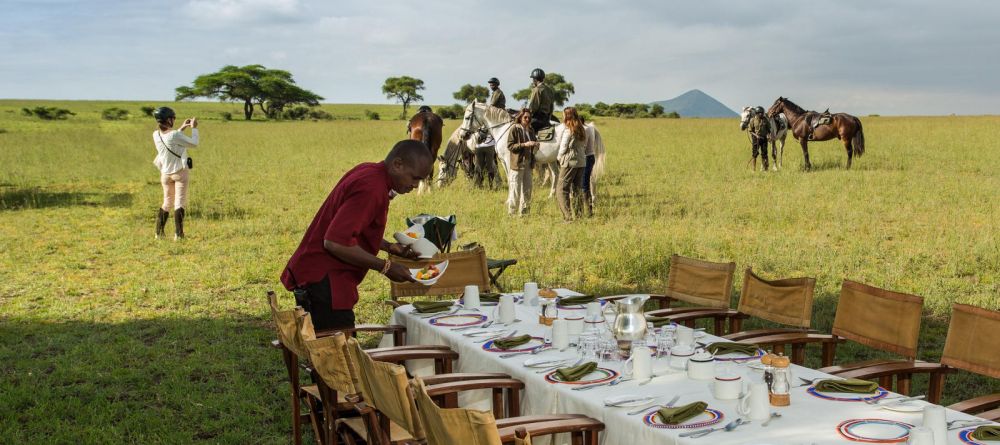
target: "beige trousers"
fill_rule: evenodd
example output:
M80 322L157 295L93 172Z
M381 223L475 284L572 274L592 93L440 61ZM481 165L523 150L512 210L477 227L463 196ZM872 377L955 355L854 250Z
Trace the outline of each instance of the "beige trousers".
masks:
M170 174L161 174L161 183L163 190L163 200L162 209L169 212L172 209L186 208L189 177L189 170L185 168L177 172Z
M532 168L524 168L520 170L511 170L509 176L509 193L507 203L509 214L513 215L518 213L522 215L527 214L529 211L532 192Z

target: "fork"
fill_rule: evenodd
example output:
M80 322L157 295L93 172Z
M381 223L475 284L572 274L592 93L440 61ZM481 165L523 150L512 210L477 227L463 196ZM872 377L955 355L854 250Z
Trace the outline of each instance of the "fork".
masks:
M892 398L874 399L862 399L866 404L878 406L889 405L911 401L924 399L926 395L919 395L910 397L905 396Z
M645 413L650 411L650 409L658 409L662 408L671 407L679 400L680 396L676 394L667 404L656 405L652 407L647 407L634 411L628 412L627 415L633 415Z
M589 390L595 388L605 386L612 386L616 385L622 381L623 381L623 376L620 376L608 382L594 384L575 387L571 390L582 391Z
M991 421L985 420L980 420L966 419L964 420L955 420L947 422L946 425L947 430L966 428L984 425L992 423Z
M684 437L699 438L709 434L713 432L721 430L732 431L737 427L744 424L749 423L749 421L745 421L742 419L736 419L731 422L727 424L723 427L715 427L679 434L678 437Z
M803 383L795 387L799 387L811 385L821 380L827 379L829 377L819 377L811 379L807 379L800 377L798 377Z
M568 366L565 366L565 362L562 364L555 366L543 369L535 372L539 374L546 373L565 367L573 367L577 366L583 363L585 359L581 358L573 364Z
M419 318L424 319L432 318L442 316L454 315L456 313L461 309L457 307L448 312L444 313L439 312L435 313L418 315Z
M453 331L462 331L477 328L486 328L490 326L494 323L494 320L489 320L484 323L477 326L477 325L468 326L464 327L454 328L450 329Z
M503 359L527 354L534 355L544 351L552 349L550 342L545 344L534 348L529 351L523 351L501 354L498 357Z

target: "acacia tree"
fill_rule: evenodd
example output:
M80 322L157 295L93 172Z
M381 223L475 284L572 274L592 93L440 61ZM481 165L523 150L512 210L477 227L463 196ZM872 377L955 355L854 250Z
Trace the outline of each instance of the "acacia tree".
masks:
M474 86L470 84L465 84L457 92L453 93L453 97L457 100L465 101L468 104L474 101L481 102L485 102L489 94L489 90L485 87L480 85Z
M311 106L317 105L323 98L310 91L298 87L288 71L267 68L261 65L249 65L241 67L227 65L217 72L198 76L190 86L183 86L176 88L176 100L181 100L199 97L217 98L223 101L243 101L245 120L251 120L255 104L267 115L273 117L287 105L298 103L304 103Z
M405 119L407 115L407 109L410 103L423 101L423 97L417 92L425 89L423 80L405 76L387 78L381 89L388 99L393 99L403 104L402 118Z
M554 106L561 107L566 103L571 95L575 93L574 85L566 80L561 74L552 72L546 74L545 79L546 84L553 88L555 95ZM515 92L512 97L516 100L521 101L526 101L530 98L531 88L530 84L529 87Z

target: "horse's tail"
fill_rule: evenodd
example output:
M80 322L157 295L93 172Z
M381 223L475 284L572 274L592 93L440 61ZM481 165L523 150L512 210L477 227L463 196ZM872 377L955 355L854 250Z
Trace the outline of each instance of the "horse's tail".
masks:
M595 164L592 173L592 177L596 178L604 175L606 166L605 161L606 155L606 151L600 134L596 128L594 128L594 144Z
M865 151L865 140L862 125L860 119L856 118L855 119L858 127L856 132L852 139L853 155L859 157L863 155Z
M431 134L429 126L429 119L425 117L426 118L422 119L421 125L422 135L421 133L422 141L429 150L431 150Z

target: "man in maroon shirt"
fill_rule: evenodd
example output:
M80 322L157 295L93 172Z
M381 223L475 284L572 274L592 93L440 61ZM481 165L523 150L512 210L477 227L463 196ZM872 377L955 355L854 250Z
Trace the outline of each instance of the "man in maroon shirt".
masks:
M314 218L298 248L289 261L281 277L283 285L295 294L296 302L311 314L315 327L321 329L353 327L355 320L353 309L359 297L357 288L369 270L379 271L394 282L415 282L407 268L400 264L377 258L379 251L415 259L417 254L405 246L383 240L390 200L397 195L409 192L430 175L434 158L422 141L406 140L396 143L383 162L361 164L346 173L336 185Z

